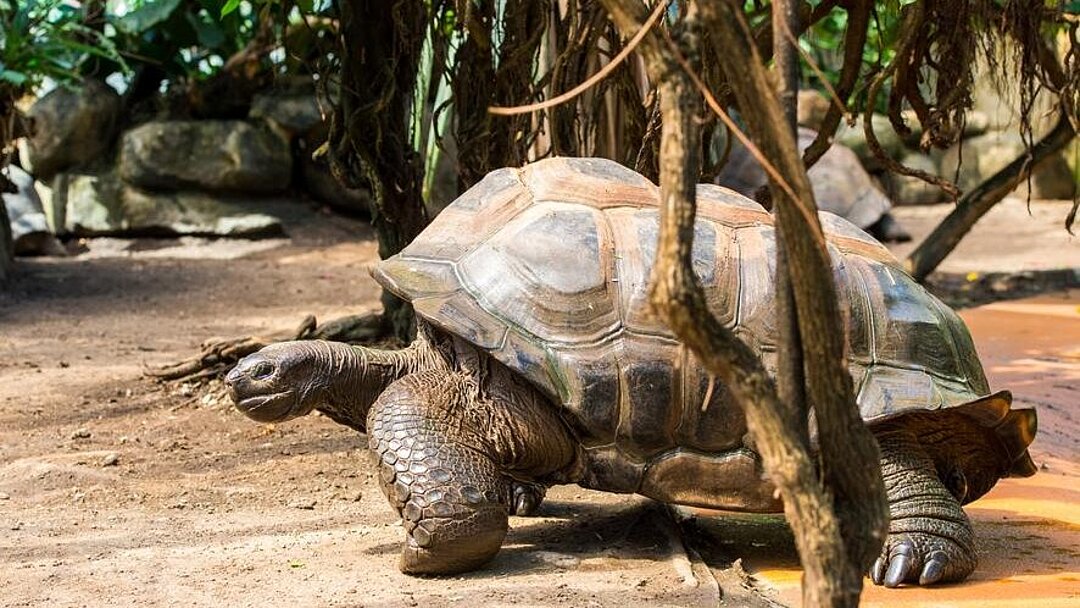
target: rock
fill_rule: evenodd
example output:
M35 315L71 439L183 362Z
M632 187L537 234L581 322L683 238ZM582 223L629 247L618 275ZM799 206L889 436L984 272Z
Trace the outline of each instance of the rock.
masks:
M875 185L853 152L841 145L833 144L808 172L816 201L820 209L834 213L862 228L866 228L878 221L891 207L891 202ZM767 183L767 177L763 169L743 146L733 146L729 160L719 174L717 182L752 198L756 190ZM799 150L807 149L816 137L816 132L806 128L799 128Z
M313 90L309 89L270 91L258 94L254 97L248 118L265 120L288 135L292 138L323 139L314 132L325 130L325 123L323 114Z
M841 122L834 139L835 143L841 144L851 149L858 157L868 171L879 171L885 167L871 152L867 143L864 130L864 117L859 115L854 126L848 126L845 122ZM876 138L885 152L893 158L899 158L905 151L904 143L898 134L894 130L888 118L884 115L874 114L872 118L872 124Z
M114 452L106 455L103 459L101 463L101 467L107 467L114 466L118 465L120 459L119 454Z
M2 195L10 224L14 255L48 255L63 254L63 248L50 232L49 226L43 209L42 202L35 187L35 179L17 166L8 166L7 171L8 178L19 188L17 193Z
M966 192L975 187L1024 153L1025 146L1018 133L993 132L985 135L965 140L962 145L953 146L944 154L941 167L942 175L951 178L955 175L959 164L958 186ZM1057 154L1045 160L1033 173L1031 180L1031 197L1038 199L1071 199L1077 191L1076 178L1068 165L1064 154ZM1027 196L1027 183L1025 179L1014 193L1019 196Z
M283 230L280 219L257 211L261 205L257 199L215 195L210 193L191 191L169 192L149 192L123 184L112 173L103 175L70 175L56 182L66 185L66 191L54 190L54 197L64 209L65 232L80 236L93 236L127 234L209 235L233 237L258 237L282 234Z
M75 439L85 439L91 437L91 433L88 429L84 428L79 428L71 433L70 438Z
M14 244L5 204L2 197L0 199L0 283L4 282L12 275L14 268Z
M313 510L318 502L315 499L307 497L303 497L292 500L288 503L288 507L303 510Z
M61 171L89 165L99 160L110 148L113 141L121 104L119 95L109 85L89 78L78 88L57 87L33 104L26 115L33 120L33 136L19 141L21 164L39 180L48 180Z
M830 102L823 94L816 90L805 89L798 92L797 105L797 121L799 126L811 129L816 131L820 130L822 124L826 114L830 106Z
M280 192L288 187L293 169L289 142L268 129L243 121L208 120L204 121L164 121L147 123L124 133L118 170L122 179L135 186L153 190L173 190L192 189L222 192Z
M885 172L886 191L893 202L900 205L932 204L944 201L947 197L939 188L915 177ZM939 168L932 158L926 155L912 152L906 155L901 159L901 163L909 167L925 171L933 175L939 175Z
M368 190L346 188L331 175L328 168L310 159L308 155L302 153L299 161L301 165L300 175L305 191L316 200L340 211L350 214L370 215L372 201Z

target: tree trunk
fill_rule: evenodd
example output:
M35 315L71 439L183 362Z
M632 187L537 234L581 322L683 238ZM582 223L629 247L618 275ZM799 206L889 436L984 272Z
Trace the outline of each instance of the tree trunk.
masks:
M906 261L907 270L920 282L933 272L981 217L1006 196L1020 185L1034 169L1047 159L1063 150L1076 137L1076 132L1066 116L1062 116L1053 130L1034 145L1029 155L1023 154L963 196L953 210L909 256Z
M800 554L807 568L803 587L805 605L856 605L861 590L863 573L877 554L884 539L888 513L880 471L877 445L855 406L851 378L846 367L844 335L831 264L817 215L811 188L792 133L785 128L781 111L761 60L757 55L739 3L732 0L703 3L703 17L720 52L730 60L724 65L741 113L765 158L773 160L789 187L784 189L772 180L770 185L779 221L778 236L788 249L788 266L776 272L790 272L803 351L807 398L816 412L822 479L831 492L830 511L838 519L843 543L833 539L821 548L829 553L808 554L809 546L800 545ZM851 462L870 464L851 468Z
M795 187L796 199L784 198L782 188L772 188L785 227L779 234L792 254L789 262L804 350L808 395L817 412L822 469L819 481L814 460L799 437L807 420L792 421L760 359L710 313L691 264L696 184L700 161L696 138L700 98L693 89L683 54L694 54L696 38L692 27L697 5L690 5L680 46L656 33L645 37L642 48L651 79L658 84L663 120L660 166L661 225L656 261L650 281L650 300L678 336L725 385L745 409L747 423L770 476L784 498L785 511L792 526L804 568L804 604L808 606L857 606L864 571L884 540L887 511L876 446L854 406L850 377L845 367L843 336L829 259L806 176L792 134L784 129L782 114L760 58L755 52L738 3L713 2L701 4L711 38L723 54L728 78L760 145L769 158L779 160L784 179ZM643 21L643 6L628 0L603 0L625 37L637 31ZM873 464L869 466L841 466L853 462Z
M422 198L423 161L411 147L409 125L422 43L429 23L425 3L411 1L347 0L340 3L342 64L339 105L335 109L328 140L331 168L336 178L349 187L369 187L373 197L372 222L376 232L380 257L384 259L398 252L422 231L428 220ZM388 293L383 294L384 313L395 334L406 341L413 330L412 306Z
M787 407L789 417L800 431L800 439L808 448L809 438L801 422L806 420L805 385L801 340L798 325L798 318L790 274L781 270L788 268L787 246L782 238L776 241L776 283L778 344L783 345L778 351L777 388L780 402ZM798 32L799 16L798 8L794 0L774 0L772 5L773 55L777 86L777 97L784 116L785 127L797 141L797 101L799 68L797 52L786 32ZM777 212L778 207L773 207L774 221L779 228L782 219Z

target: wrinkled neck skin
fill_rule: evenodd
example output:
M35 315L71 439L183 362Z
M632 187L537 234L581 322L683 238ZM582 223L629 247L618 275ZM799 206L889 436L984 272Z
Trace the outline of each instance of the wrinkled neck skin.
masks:
M417 339L406 348L398 350L382 350L332 342L321 342L318 357L319 380L325 387L324 397L314 408L333 420L362 432L366 432L366 418L371 405L390 384L406 375L424 370L444 368L446 363L420 334Z

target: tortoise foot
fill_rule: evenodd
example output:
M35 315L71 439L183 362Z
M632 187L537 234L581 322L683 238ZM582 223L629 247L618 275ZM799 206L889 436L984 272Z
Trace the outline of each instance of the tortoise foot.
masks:
M510 508L510 514L518 516L533 516L538 513L540 505L546 494L546 487L542 485L514 480L512 483L512 494Z
M976 557L972 549L952 540L930 533L913 532L890 535L883 548L882 553L873 564L870 575L874 584L894 588L904 584L917 584L921 586L964 580L975 569Z
M445 575L461 573L479 568L496 555L507 532L511 484L485 451L474 448L476 439L442 413L459 406L452 399L462 394L454 383L455 377L436 373L408 375L389 387L375 403L369 415L369 446L378 456L381 486L389 501L401 517L406 536L399 569L408 574Z

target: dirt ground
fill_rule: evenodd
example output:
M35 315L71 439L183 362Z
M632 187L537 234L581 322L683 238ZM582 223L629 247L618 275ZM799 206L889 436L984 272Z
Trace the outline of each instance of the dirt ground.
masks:
M17 280L0 297L0 606L553 606L742 606L792 602L795 556L785 528L777 518L740 516L703 524L675 524L667 511L641 498L600 494L571 487L554 489L537 518L515 518L503 551L486 571L448 579L412 578L399 573L396 566L401 531L375 480L357 433L316 416L278 426L255 424L232 409L218 385L161 384L145 378L142 370L189 356L209 337L288 332L309 312L325 320L378 307L378 289L365 270L376 258L372 235L360 222L301 213L289 226L290 240L255 242L182 240L96 241L78 258L20 261ZM1051 449L1035 455L1050 471L1037 477L1049 490L1008 481L990 497L1003 500L975 517L984 556L995 557L1050 546L1055 557L1019 565L1008 559L982 578L1019 576L1032 567L1059 580L1055 597L1080 602L1080 521L1076 521L1076 411L1050 409ZM1054 491L1067 524L1047 516L1023 516L1024 502ZM1080 381L1075 368L1054 380L1059 399L1074 400ZM743 577L730 560L742 556L761 576ZM1036 377L1020 366L1018 380ZM943 591L963 595L964 584ZM1065 308L1076 313L1076 293ZM1045 371L1047 361L1028 363Z

